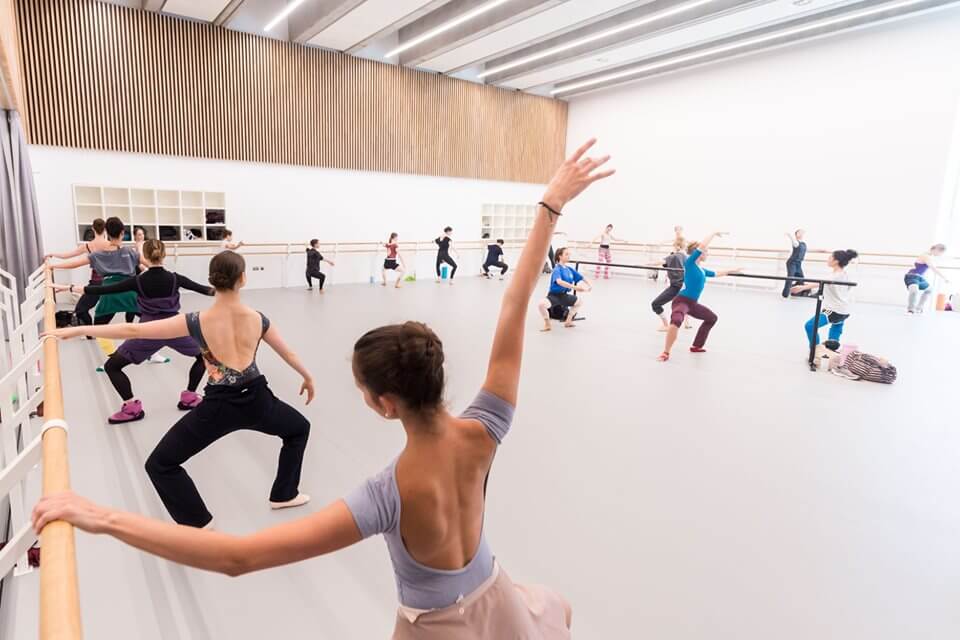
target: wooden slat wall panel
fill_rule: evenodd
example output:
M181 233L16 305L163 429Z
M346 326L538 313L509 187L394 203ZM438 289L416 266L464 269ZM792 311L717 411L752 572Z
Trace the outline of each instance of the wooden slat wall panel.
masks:
M567 103L279 41L93 0L20 0L18 8L30 140L37 144L350 169L544 183L563 158L566 140Z

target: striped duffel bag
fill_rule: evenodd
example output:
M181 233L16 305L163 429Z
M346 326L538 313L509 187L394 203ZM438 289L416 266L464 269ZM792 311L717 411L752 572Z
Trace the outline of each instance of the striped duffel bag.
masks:
M857 351L847 356L844 367L861 379L879 383L891 384L897 380L897 368L887 360L862 352Z

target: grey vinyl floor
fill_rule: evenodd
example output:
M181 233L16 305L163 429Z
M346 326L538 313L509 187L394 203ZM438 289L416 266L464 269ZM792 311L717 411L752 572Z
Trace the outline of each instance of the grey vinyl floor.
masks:
M574 637L590 639L655 638L659 640L780 639L954 639L960 636L960 449L956 365L960 349L960 313L911 318L892 307L858 305L848 323L846 340L896 362L902 379L892 386L852 382L805 369L803 323L813 313L810 300L782 301L776 294L709 287L703 301L721 315L705 356L686 353L693 332L684 332L672 363L656 363L662 339L647 305L660 287L639 279L612 279L589 295L578 328L541 335L534 308L530 310L521 395L513 430L497 456L488 493L486 532L500 562L516 581L547 583L568 596L574 607ZM353 640L389 637L397 603L385 544L376 538L334 555L235 579L183 568L127 548L112 539L78 534L78 552L85 637L155 640L285 638ZM406 319L424 319L445 339L450 407L463 408L481 385L503 283L464 278L452 287L422 281L400 290L366 285L335 286L324 296L296 289L249 291L245 300L264 311L308 364L319 382L319 399L305 409L297 400L298 378L265 346L259 360L275 392L305 412L313 426L301 487L315 498L308 510L334 500L386 465L404 444L400 425L382 421L365 407L351 377L349 357L353 341L367 328ZM135 425L111 428L104 420L120 403L104 375L93 372L103 357L93 342L71 341L62 347L75 490L115 507L167 517L141 466L152 448L179 414L174 406L189 363L175 354L168 365L142 365L129 371L148 417ZM305 510L273 513L266 506L279 443L259 434L241 433L219 441L187 465L223 531L243 533L303 515ZM36 637L36 572L7 586L0 637L19 640ZM185 293L185 308L198 308L206 301Z

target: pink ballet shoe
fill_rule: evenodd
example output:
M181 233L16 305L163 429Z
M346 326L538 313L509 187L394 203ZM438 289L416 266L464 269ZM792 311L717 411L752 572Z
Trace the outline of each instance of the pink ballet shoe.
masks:
M187 411L199 405L202 401L202 397L193 391L186 390L181 392L179 401L177 405L178 409Z
M125 401L122 406L120 411L112 415L108 419L108 423L113 424L121 424L140 420L144 418L145 414L143 410L141 400L135 400Z

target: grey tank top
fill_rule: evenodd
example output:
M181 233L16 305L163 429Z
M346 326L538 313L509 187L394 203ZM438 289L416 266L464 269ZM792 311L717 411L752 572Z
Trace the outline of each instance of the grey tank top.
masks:
M419 563L409 554L402 540L400 529L401 502L396 477L396 459L377 476L372 477L346 497L345 501L364 539L383 533L393 565L399 600L403 606L427 610L447 607L467 596L480 586L493 574L494 557L482 530L476 552L465 568L457 570L443 570L431 568ZM461 418L478 420L498 446L507 434L513 419L514 407L495 395L482 390L470 406L461 414Z

